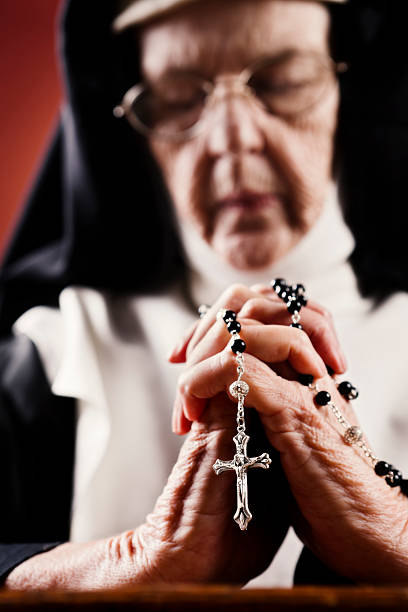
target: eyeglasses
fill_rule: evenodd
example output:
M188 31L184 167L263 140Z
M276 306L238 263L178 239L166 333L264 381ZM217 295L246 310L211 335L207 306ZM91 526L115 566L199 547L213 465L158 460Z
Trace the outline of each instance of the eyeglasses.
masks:
M298 53L294 52L274 59L264 59L245 69L238 75L228 74L220 75L212 82L192 73L178 72L171 73L152 84L138 84L129 89L123 98L121 104L115 107L113 112L116 117L126 117L131 126L143 134L160 138L179 140L191 138L196 134L202 124L206 111L219 100L232 94L243 96L256 101L265 112L290 120L308 111L320 100L334 83L336 75L347 70L347 64L334 62L330 57L313 53Z

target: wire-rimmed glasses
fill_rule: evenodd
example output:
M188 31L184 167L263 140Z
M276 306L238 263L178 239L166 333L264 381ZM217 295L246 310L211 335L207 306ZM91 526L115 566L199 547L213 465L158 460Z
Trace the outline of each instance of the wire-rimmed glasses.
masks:
M266 58L258 61L238 74L220 74L213 82L195 73L175 70L168 73L156 82L136 85L128 90L119 105L114 108L115 117L125 117L134 128L145 135L169 139L187 139L194 136L202 124L206 111L221 98L232 94L244 96L256 101L265 112L290 120L310 110L325 94L336 81L336 75L347 70L346 63L336 63L328 56L315 53L291 52L275 58Z

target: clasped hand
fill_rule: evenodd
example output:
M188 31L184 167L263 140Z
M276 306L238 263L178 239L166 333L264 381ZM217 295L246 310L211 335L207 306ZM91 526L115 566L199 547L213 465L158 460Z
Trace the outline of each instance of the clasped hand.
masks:
M309 301L302 311L303 331L289 326L290 320L286 307L267 287L234 286L224 292L203 319L197 322L173 352L170 360L187 364L178 385L174 407L173 430L180 434L188 433L165 488L144 523L118 535L89 542L66 542L49 551L31 557L11 571L4 587L11 589L77 589L122 588L130 585L163 582L224 582L242 585L262 572L271 563L291 523L303 542L325 563L339 574L354 581L379 582L405 582L408 577L408 501L398 487L390 488L375 472L360 449L346 444L339 425L328 405L320 407L314 403L312 391L297 381L299 373L311 374L330 395L349 423L358 425L350 404L339 393L325 365L341 375L346 366L330 314L318 304ZM251 438L248 454L255 456L267 451L274 458L270 469L249 471L249 506L254 516L247 531L241 531L234 521L236 478L232 472L217 477L212 468L216 459L231 459L235 451L232 439L236 432L236 404L228 394L229 386L236 378L236 360L228 346L230 337L223 322L215 320L218 310L225 307L234 310L242 326L241 334L246 343L244 379L250 387L246 402L247 431Z
M327 390L350 424L359 425L350 404L338 392L333 379L328 375L326 364L338 374L345 372L346 362L335 332L331 315L314 301L302 310L302 330L289 327L290 317L284 305L269 287L233 286L223 293L207 314L189 330L171 356L173 362L186 361L186 368L179 381L173 416L173 430L180 434L189 433L193 440L216 432L222 442L215 453L204 454L199 468L206 483L202 504L210 509L216 560L222 559L228 568L226 573L216 573L215 578L222 581L246 581L273 559L290 521L301 539L324 562L340 574L357 581L403 581L408 577L407 500L395 489L391 489L374 472L371 465L359 450L346 444L339 425L327 406L319 407L313 402L313 393L297 381L299 373L313 374L321 389ZM247 344L244 379L251 387L245 403L256 410L268 441L279 454L284 475L291 492L287 496L276 471L268 477L263 473L256 477L251 473L249 485L250 504L254 509L255 519L243 535L232 520L235 499L232 490L235 478L216 479L211 473L212 460L232 457L236 404L228 394L229 385L236 379L236 361L228 345L230 337L225 325L216 319L216 313L223 307L234 310L242 326L241 336ZM256 442L255 454L268 450ZM290 503L290 514L282 509ZM268 508L269 516L265 518L264 507Z

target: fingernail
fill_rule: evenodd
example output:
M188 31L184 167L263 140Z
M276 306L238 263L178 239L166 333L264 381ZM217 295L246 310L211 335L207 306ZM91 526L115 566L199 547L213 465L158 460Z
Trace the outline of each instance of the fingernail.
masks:
M167 360L171 362L172 361L177 360L178 357L181 351L184 346L184 340L177 342L177 344L172 348L167 357Z
M199 420L203 411L204 405L204 401L205 400L193 397L189 397L184 399L185 400L182 408L180 412L183 412L186 418L191 422Z
M340 351L336 354L335 359L335 364L333 372L329 372L330 376L333 373L342 374L346 371L347 367L347 363L343 353Z
M311 357L313 355L317 370L319 371L319 377L325 376L327 374L327 370L326 366L324 362L321 358L316 359L315 355L314 355L311 350L310 353Z
M173 411L172 416L172 425L171 425L173 433L178 434L180 434L180 416L182 413L182 405L179 397L177 393L174 403Z
M171 429L173 433L177 434L178 432L177 425L177 421L175 411L173 410L171 425Z

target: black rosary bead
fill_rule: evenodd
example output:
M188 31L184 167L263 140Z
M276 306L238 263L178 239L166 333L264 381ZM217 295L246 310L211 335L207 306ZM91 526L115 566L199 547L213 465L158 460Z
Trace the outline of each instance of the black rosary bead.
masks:
M244 352L246 348L246 344L242 339L238 338L233 341L231 345L231 349L235 354Z
M227 327L228 330L231 334L235 332L235 333L239 333L241 329L241 325L237 320L233 320L228 322Z
M299 295L303 295L305 292L306 291L304 285L300 283L295 283L297 284L293 284L291 287L294 293L299 296Z
M338 390L339 392L342 396L347 398L349 394L353 387L353 386L350 382L346 381L342 381L338 386Z
M333 377L334 371L329 365L325 364L326 365L326 369L329 375Z
M375 473L379 476L385 476L390 472L393 467L392 465L384 461L378 461L375 466L374 469Z
M291 302L294 298L294 297L291 292L286 289L284 289L280 292L279 297L287 304L291 303Z
M278 296L280 296L281 292L287 289L287 285L285 280L280 278L273 280L272 286Z
M302 330L303 328L301 324L299 323L293 323L289 326L292 327Z
M236 320L236 314L234 311L230 310L226 310L222 318L223 318L224 322L228 324L230 322Z
M293 300L291 300L287 307L289 313L293 314L296 312L298 312L299 313L302 307L302 303L297 299Z
M300 296L297 296L298 301L303 305L301 306L307 306L307 299L302 295L298 295Z
M399 486L402 480L402 473L397 469L393 468L392 470L391 468L389 475L385 477L385 480L390 487L394 487Z
M277 278L272 281L271 282L272 287L276 292L278 287L281 287L285 286L286 288L286 280L282 278Z
M399 484L401 491L404 495L408 497L408 480L406 479L402 479L399 483Z
M321 391L314 397L315 401L319 406L323 406L328 404L331 400L331 395L326 391Z
M312 384L314 380L314 378L312 375L308 374L299 374L298 377L298 382L305 386L309 386L309 384Z
M348 381L342 381L338 386L338 390L341 395L346 399L349 400L356 399L358 396L358 392L356 388Z

